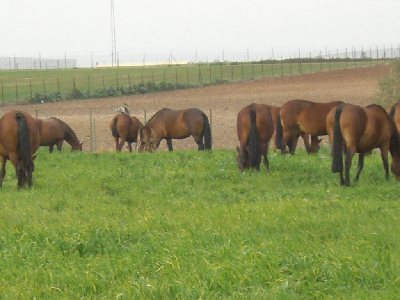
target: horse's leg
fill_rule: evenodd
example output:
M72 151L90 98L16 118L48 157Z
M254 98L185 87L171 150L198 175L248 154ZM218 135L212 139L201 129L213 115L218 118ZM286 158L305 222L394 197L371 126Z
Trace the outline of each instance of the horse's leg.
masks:
M307 154L308 153L310 153L310 143L309 139L310 135L306 133L302 132L303 133L300 133L301 138L302 137Z
M268 151L268 143L262 143L261 148L262 154L264 159L263 162L266 168L266 169L268 173L270 169L269 168Z
M127 142L127 144L129 152L132 152L132 144L131 146L132 143L131 142Z
M166 138L167 146L169 151L173 151L172 139L170 138Z
M50 145L49 146L49 153L52 153L54 149L54 144Z
M118 149L119 142L119 138L117 137L115 137L115 148L117 152L119 148Z
M350 186L350 170L352 162L352 159L355 153L355 149L351 148L348 147L346 152L345 165L345 178L344 183L346 186Z
M59 152L62 150L63 141L58 142L56 143L57 149Z
M363 169L364 165L364 161L365 153L359 153L359 158L357 166L358 169L357 174L355 178L355 182L358 182L360 174Z
M388 157L389 143L385 144L380 147L381 155L381 156L383 163L385 171L385 177L387 181L389 178L389 172Z
M295 135L297 136L293 136L289 141L289 150L290 154L294 154L296 149L299 137L299 135Z
M2 162L0 174L0 188L2 185L3 181L6 174L6 163L7 159L3 156L1 157L2 161Z
M198 147L199 152L200 151L204 151L204 149L203 136L199 135L201 136L193 136L194 139Z
M122 151L123 145L124 145L126 141L125 138L121 137L123 138L120 138L119 144L117 146L117 151L120 152Z

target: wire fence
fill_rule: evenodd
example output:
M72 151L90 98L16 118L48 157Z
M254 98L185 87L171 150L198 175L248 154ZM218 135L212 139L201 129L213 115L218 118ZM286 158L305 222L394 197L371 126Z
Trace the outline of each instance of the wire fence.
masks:
M388 62L400 58L400 47L382 48L372 48L357 50L353 49L342 52L337 51L332 53L328 50L303 55L299 52L297 56L281 57L277 58L273 52L273 57L256 61L216 61L205 63L200 62L196 63L178 64L172 62L162 65L147 65L128 67L100 68L84 68L64 69L58 63L59 69L51 70L21 70L11 72L7 70L0 71L0 104L29 102L34 103L52 102L67 99L99 98L116 96L141 94L159 91L201 86L221 83L253 80L270 77L287 76L349 68L369 66Z

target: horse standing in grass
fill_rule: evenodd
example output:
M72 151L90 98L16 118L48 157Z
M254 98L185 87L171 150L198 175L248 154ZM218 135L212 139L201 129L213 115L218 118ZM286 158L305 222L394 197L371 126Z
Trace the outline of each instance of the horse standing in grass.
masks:
M0 120L0 155L2 162L0 174L0 185L1 187L6 173L6 163L8 159L11 161L15 168L18 181L18 187L20 188L27 184L30 188L32 185L32 176L34 169L34 162L35 154L39 146L40 138L39 133L34 120L29 114L19 111L12 110L3 115Z
M40 146L49 146L49 152L52 153L56 144L56 146L58 151L61 151L64 140L71 146L71 150L77 150L82 151L83 140L79 141L75 133L68 124L61 120L52 116L51 118L43 119L36 118L34 119L40 135Z
M391 107L390 111L390 115L396 125L398 132L400 132L400 111L399 113L400 106L400 102L397 102Z
M140 140L139 151L148 151L152 152L157 149L162 139L166 139L169 151L173 151L172 139L183 139L192 136L198 146L198 150L211 150L212 146L212 138L209 120L205 113L196 108L191 108L183 110L175 110L164 108L153 115L147 123L140 130Z
M122 149L124 144L126 143L130 152L132 152L132 143L137 143L137 139L139 128L142 127L142 123L135 117L125 113L122 113L115 115L111 122L110 127L113 136L115 140L116 151L120 152Z
M321 139L318 139L319 136L327 135L326 122L326 117L330 110L337 105L343 103L342 101L337 101L326 103L321 103L305 100L299 100L298 99L288 101L281 107L277 130L278 144L280 144L282 152L286 152L286 146L288 146L290 154L294 154L299 136L303 138L306 151L309 153L315 153L319 151ZM311 144L310 146L309 137L311 134Z
M279 116L280 112L280 108L281 107L269 105L272 119L274 125L274 129L272 138L271 138L274 142L274 149L272 150L276 151L277 149L281 149L281 145L279 145L279 142L277 138L277 127L278 121L280 122Z
M400 179L400 141L398 132L395 124L386 111L380 106L375 104L369 105L364 108L356 105L348 104L343 104L334 108L329 112L326 122L330 141L333 146L332 153L333 158L332 163L332 173L340 172L340 180L342 185L350 186L350 170L354 154L359 152L358 169L355 181L359 181L359 177L364 165L364 158L365 154L376 148L380 148L383 163L387 180L389 177L388 152L390 152L392 159L391 171L393 172L397 179ZM343 177L343 151L345 154L345 168Z
M274 130L274 125L271 110L271 106L262 104L255 104L253 103L241 109L237 117L237 129L238 139L240 144L237 148L238 153L237 160L238 166L240 171L250 168L257 170L260 170L261 156L264 156L264 164L267 170L269 170L268 151L269 142L273 136Z

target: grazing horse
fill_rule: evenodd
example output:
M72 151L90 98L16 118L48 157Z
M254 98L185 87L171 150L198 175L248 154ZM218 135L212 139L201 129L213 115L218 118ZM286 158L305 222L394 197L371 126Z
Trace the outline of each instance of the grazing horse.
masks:
M8 159L11 161L15 168L18 181L18 188L22 187L27 183L30 188L32 185L32 174L34 170L34 162L35 154L39 146L40 138L39 133L34 120L29 114L22 112L13 110L4 114L0 120L0 156L2 160L2 164L0 174L0 185L1 187L6 173L6 163Z
M318 139L318 136L327 135L326 122L326 117L330 110L337 105L343 103L342 101L337 101L326 103L321 103L305 100L299 100L298 99L288 101L281 107L280 114L280 119L278 122L277 130L278 142L281 146L281 149L284 154L287 145L291 154L295 152L296 147L299 136L303 137L305 148L308 153L315 153L319 151L321 139ZM311 146L309 142L309 135L311 135Z
M75 133L68 124L63 121L59 119L54 117L49 117L51 118L43 119L35 118L35 124L39 131L40 137L40 146L49 146L49 152L52 153L54 149L54 145L56 145L58 151L62 151L62 146L64 139L71 146L71 150L77 150L82 151L83 140L79 141Z
M240 145L237 149L238 153L237 160L238 166L240 171L250 168L257 170L260 170L261 156L264 156L264 164L269 171L268 150L269 142L273 135L274 129L274 125L271 110L271 106L262 104L255 104L253 103L241 109L237 117L237 132Z
M390 115L396 125L398 132L400 132L400 111L399 113L400 106L400 102L397 102L391 107L390 111Z
M157 149L162 139L166 139L169 151L173 151L172 139L183 139L192 136L198 146L198 150L211 150L212 139L210 126L208 118L204 112L196 108L191 108L183 110L175 110L164 108L153 115L145 126L141 127L140 131L140 140L139 151L148 151L152 152Z
M110 127L113 136L115 140L116 150L119 153L122 149L126 141L130 153L132 151L132 143L137 143L137 139L139 128L143 125L137 118L133 116L129 116L129 115L125 113L122 113L115 115L111 122Z
M359 152L358 169L355 181L358 181L359 177L364 165L364 155L376 148L380 148L383 163L387 180L389 178L388 163L388 150L392 157L391 170L398 180L400 177L400 145L399 134L393 121L385 110L381 106L374 104L369 105L364 108L356 105L348 104L342 104L332 109L328 114L326 122L330 141L333 146L332 153L333 158L332 163L332 172L335 173L339 172L342 185L350 186L350 171L353 155ZM345 154L345 175L343 178L343 151Z

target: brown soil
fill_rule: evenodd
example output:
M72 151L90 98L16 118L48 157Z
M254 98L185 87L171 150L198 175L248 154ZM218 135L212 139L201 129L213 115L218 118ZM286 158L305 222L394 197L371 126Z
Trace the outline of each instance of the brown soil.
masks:
M109 128L109 124L114 114L114 108L126 103L131 109L131 113L143 121L145 109L148 118L159 109L166 107L179 109L193 107L198 107L209 115L211 110L212 114L213 148L233 148L237 145L236 128L236 116L241 107L253 102L277 105L281 105L288 100L298 98L324 102L339 100L364 105L373 102L378 88L378 81L389 74L390 68L386 65L310 74L305 75L257 80L249 82L242 82L206 87L143 95L114 98L67 101L55 103L17 106L11 105L0 107L0 114L16 108L35 115L37 109L39 117L55 116L67 122L76 132L79 138L84 138L84 150L89 150L90 140L90 111L95 122L96 140L96 151L108 151L114 149L114 142ZM174 149L197 149L192 137L184 140L174 140ZM163 141L160 148L165 149L167 144Z

